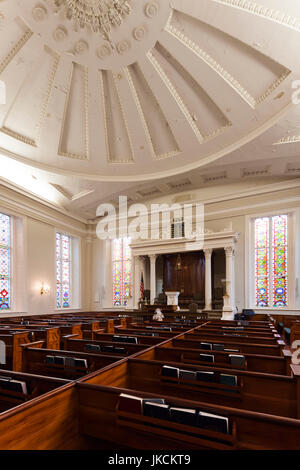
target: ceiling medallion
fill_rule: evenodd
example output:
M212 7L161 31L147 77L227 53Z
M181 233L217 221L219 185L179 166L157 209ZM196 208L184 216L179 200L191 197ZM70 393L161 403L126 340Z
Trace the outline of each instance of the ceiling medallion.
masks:
M145 9L145 13L149 18L153 18L154 17L158 14L159 8L159 7L158 3L154 0L146 4Z
M135 40L136 39L137 41L141 41L145 36L147 32L147 30L145 26L139 26L134 29L132 33Z
M110 41L110 35L112 27L117 27L121 25L125 17L129 15L131 11L131 7L128 0L54 0L55 6L60 9L65 11L66 18L71 21L76 21L79 27L82 29L92 30L93 32L102 34L105 39Z
M100 59L104 59L109 56L111 55L112 51L111 47L107 44L102 44L97 50L97 54Z
M75 45L75 50L77 54L81 54L85 53L88 49L89 47L87 42L83 40L79 40Z
M47 16L47 12L46 8L42 5L38 5L33 8L32 13L33 18L37 21L41 21L45 20Z
M68 35L67 31L64 27L60 26L53 32L53 36L55 40L59 42L64 40L67 36Z
M118 43L117 42L116 48L117 52L122 55L123 54L127 52L129 50L131 46L130 41L126 40L123 40Z

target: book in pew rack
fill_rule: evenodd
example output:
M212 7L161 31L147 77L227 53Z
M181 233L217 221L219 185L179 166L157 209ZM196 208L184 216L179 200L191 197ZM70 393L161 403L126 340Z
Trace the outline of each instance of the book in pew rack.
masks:
M22 381L15 380L9 377L0 377L0 389L3 389L9 391L20 393L26 395L28 394L27 390L27 386L26 382Z
M210 354L200 354L200 360L206 362L214 363L214 355Z

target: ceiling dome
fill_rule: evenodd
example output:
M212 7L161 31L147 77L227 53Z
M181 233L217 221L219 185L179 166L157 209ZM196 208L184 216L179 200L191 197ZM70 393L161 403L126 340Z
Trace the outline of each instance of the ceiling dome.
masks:
M0 145L2 153L48 171L100 181L140 181L183 173L210 163L239 148L274 125L291 106L293 81L300 77L298 54L300 31L300 7L298 1L261 0L260 4L244 0L82 0L2 0L0 4L0 80L6 84L6 104L0 106Z

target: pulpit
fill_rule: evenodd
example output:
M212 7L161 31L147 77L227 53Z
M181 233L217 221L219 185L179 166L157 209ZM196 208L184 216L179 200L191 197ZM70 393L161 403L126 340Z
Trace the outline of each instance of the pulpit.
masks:
M181 292L175 291L164 292L167 296L167 305L176 306L178 305L178 300L180 293Z

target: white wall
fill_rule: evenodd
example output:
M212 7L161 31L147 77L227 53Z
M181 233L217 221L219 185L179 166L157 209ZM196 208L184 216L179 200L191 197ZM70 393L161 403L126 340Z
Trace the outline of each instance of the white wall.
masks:
M90 270L88 256L88 234L86 225L82 222L61 212L50 206L32 200L7 188L0 186L0 211L12 216L13 224L12 279L12 308L10 312L0 312L1 316L52 313L56 313L56 292L55 239L56 229L74 238L73 253L77 261L74 263L73 282L73 308L67 311L90 310L91 300L87 289L88 282L85 273ZM48 293L41 295L40 291L43 283L50 288Z
M300 194L299 189L300 183L296 184L283 184L260 186L253 183L252 191L247 185L247 192L243 193L240 186L240 197L231 185L229 189L230 194L225 195L224 187L219 193L217 188L213 198L210 190L207 196L202 190L197 194L193 193L193 199L187 192L162 198L158 200L148 201L148 206L152 203L166 203L171 204L180 199L183 204L186 198L187 203L196 202L203 202L205 206L205 229L217 232L229 229L240 234L235 251L235 303L239 309L252 306L250 300L250 269L248 265L249 249L249 218L276 212L280 213L289 210L295 213L295 219L293 241L289 249L291 260L295 268L295 273L290 270L291 277L290 282L296 280L298 284L298 289L296 293L296 281L294 287L296 294L295 303L290 310L284 310L288 313L300 311ZM112 275L109 265L111 261L111 254L107 255L107 250L103 252L97 251L93 261L100 271L101 285L106 286L103 307L112 308L112 294L111 290L112 280ZM147 279L145 279L145 286L147 286Z
M31 314L52 313L56 311L55 298L55 231L59 230L76 238L80 262L75 268L79 291L76 295L76 310L87 311L91 310L112 309L112 263L111 242L98 240L95 232L96 226L58 211L54 208L32 200L7 188L0 186L0 211L13 215L15 222L13 264L14 287L13 296L13 314ZM248 230L249 218L270 212L291 210L295 212L295 232L293 237L294 243L289 248L295 270L293 276L297 281L298 290L295 285L295 305L292 311L300 311L300 198L299 187L291 185L291 189L271 186L267 188L257 187L243 195L239 196L237 194L211 198L211 191L208 199L202 192L202 201L205 205L205 229L220 231L230 228L239 234L239 240L236 246L235 255L236 278L235 283L236 305L240 308L249 306L249 269L247 262L249 251L248 241L249 235ZM167 202L171 204L179 197L184 203L185 197L191 202L190 195L183 193L154 202ZM44 296L39 295L42 281L50 286L50 292ZM149 288L148 270L144 269L145 288ZM196 194L193 201L200 201Z

